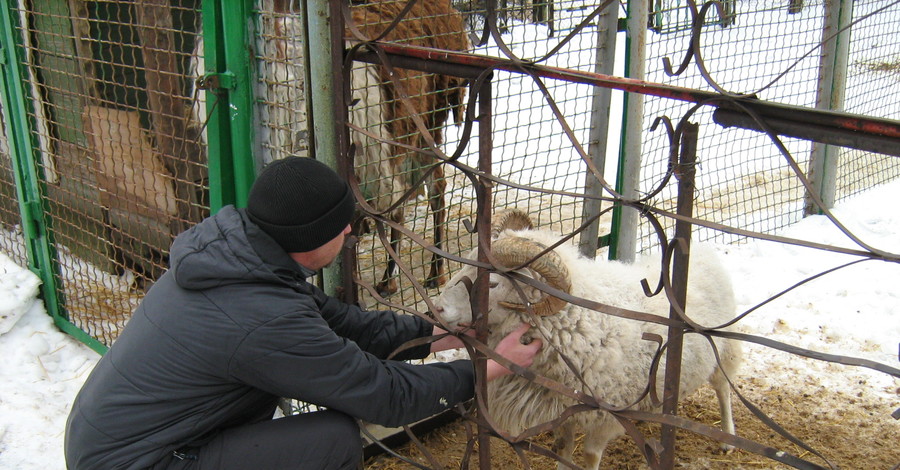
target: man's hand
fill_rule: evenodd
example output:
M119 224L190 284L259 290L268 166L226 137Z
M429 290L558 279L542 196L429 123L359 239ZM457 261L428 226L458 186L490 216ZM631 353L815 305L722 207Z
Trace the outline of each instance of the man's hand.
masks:
M524 322L521 326L502 339L496 348L496 352L507 359L516 364L523 367L529 367L533 362L535 356L542 347L542 342L540 338L522 337L532 327ZM513 372L492 360L487 361L487 380L491 381L495 379L512 373Z
M432 353L446 350L463 348L464 346L463 342L457 337L453 335L449 335L431 343L431 351ZM432 335L437 336L448 333L447 331L437 326L434 326ZM475 330L470 328L462 334L473 337L475 336Z

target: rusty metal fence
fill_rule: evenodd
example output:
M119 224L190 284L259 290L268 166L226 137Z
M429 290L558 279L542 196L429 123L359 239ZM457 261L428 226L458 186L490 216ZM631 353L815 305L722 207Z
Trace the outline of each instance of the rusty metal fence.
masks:
M0 249L41 274L49 311L60 326L100 351L112 343L143 293L166 267L168 245L175 235L225 204L242 204L257 167L291 154L326 158L354 182L360 207L353 246L345 250L341 284L349 301L429 316L429 300L460 265L495 210L515 206L528 212L537 225L570 235L587 256L628 258L638 251L666 251L677 221L694 223L694 239L727 242L764 238L811 212L828 212L831 203L898 176L898 34L889 26L900 10L900 2L767 1L684 2L478 1L474 0L345 2L169 0L45 1L8 1L3 8L3 126L0 138ZM676 215L678 158L687 121L700 124L695 150L699 161L692 213ZM731 442L800 468L817 468L800 457L769 455L768 449L745 440ZM864 248L856 255L897 261L895 256ZM690 427L685 421L657 417L665 426ZM487 455L489 430L482 429L479 443ZM667 463L648 450L647 460L665 468ZM323 27L313 23L324 11L331 20ZM326 157L331 141L339 151Z
M452 273L463 260L456 255L479 240L479 262L487 262L491 213L516 206L580 245L585 254L605 256L602 233L612 233L613 255L626 258L638 251L659 251L678 258L677 238L737 242L751 238L788 242L774 233L810 212L829 214L830 204L848 194L844 184L861 176L847 162L863 163L860 156L885 163L876 170L884 182L896 178L897 99L885 99L878 111L856 116L837 112L853 106L834 64L854 59L835 43L855 25L883 22L900 4L855 5L855 20L848 20L848 5L797 3L778 7L760 2L693 3L654 12L630 4L626 15L631 63L627 79L614 75L607 62L614 59L618 7L552 2L552 21L536 21L530 5L490 5L481 9L469 2L453 3L467 26L475 56L458 52L452 41L429 45L397 38L406 22L427 22L432 16L416 10L415 2L392 4L394 18L375 21L384 27L364 32L352 7L342 9L350 50L343 62L347 131L342 152L352 157L346 173L358 180L362 210L375 226L360 232L360 245L383 257L372 261L361 248L353 284L345 285L346 291L360 294L362 303L404 309L417 314L432 312L433 253L446 257ZM824 455L786 432L756 408L757 417L804 452L802 456L722 434L675 416L676 404L663 400L664 415L618 410L601 398L542 377L532 377L552 392L568 397L574 414L600 408L616 415L652 468L673 468L675 429L687 429L798 468L833 466ZM464 415L481 427L468 435L467 466L477 441L479 468L489 468L491 441L511 446L525 469L531 456L562 457L529 437L561 426L563 416L514 436L496 428L481 408L489 392L481 383L478 412ZM699 331L674 313L667 320L681 325L667 341L665 387L677 390L679 330L749 342L833 362L866 366L896 376L896 368L852 358L830 356L719 328ZM421 103L429 88L415 83L410 69L468 79L464 117L455 131L450 120L443 129L428 121L435 109ZM393 156L403 153L379 148L383 144L419 153L418 174L408 184L396 183L395 192L368 192L359 166L378 152ZM381 123L395 118L415 120L418 144L404 142L405 134L373 125L353 109L372 109L371 99L383 104L400 96L408 114L392 114L392 104L382 106ZM613 146L616 158L606 157L607 129L618 127L608 113L612 99L599 88L628 91L621 143ZM657 447L633 428L632 418L662 424L661 446ZM736 90L713 77L719 72L763 82L758 88L738 80ZM770 48L777 37L780 62L746 44L758 41ZM486 284L472 288L473 311L488 312L488 301L473 294L487 290ZM382 288L391 260L396 263L398 288ZM862 244L861 258L897 257ZM406 464L437 469L443 463L426 457ZM371 81L362 86L349 71L369 70ZM639 215L647 227L633 227L634 238L621 235ZM482 344L469 343L476 358L492 354ZM637 320L641 317L594 305L600 311ZM382 178L403 173L389 164L378 173ZM403 203L415 210L397 218L392 211ZM446 184L433 192L430 177L443 176ZM868 76L872 84L894 79L890 74ZM685 279L676 267L669 275L676 286ZM405 240L392 246L391 230L402 233ZM875 62L896 65L894 57L879 55ZM879 41L896 45L897 38L888 34ZM437 194L446 204L429 204ZM377 200L383 194L393 194L386 203ZM555 293L570 302L586 301ZM446 219L444 231L434 226Z
M647 33L646 81L753 96L763 100L808 108L833 109L868 116L897 119L900 89L897 85L897 34L891 31L893 18L900 14L900 6L892 2L874 1L850 2L805 1L800 3L755 1L727 2L721 13L712 7L705 13L707 27L692 33L690 8L686 2L658 1L652 16L654 22ZM698 149L705 174L698 197L698 217L763 233L773 233L817 210L782 155L765 134L735 127L704 132ZM900 160L882 153L836 146L827 149L807 140L789 138L784 140L793 158L814 183L828 206L880 183L900 177ZM650 130L654 118L668 116L677 120L691 105L659 97L647 97L644 102L645 120L641 134L642 159L639 193L647 194L667 169L668 141L662 127ZM687 53L692 36L696 36L695 58L705 69L692 65L673 75ZM699 232L699 238L738 243L744 238L720 232ZM655 196L654 205L671 208L674 194L670 188ZM712 110L699 110L693 119L717 128ZM649 226L643 226L638 248L646 251L653 242Z

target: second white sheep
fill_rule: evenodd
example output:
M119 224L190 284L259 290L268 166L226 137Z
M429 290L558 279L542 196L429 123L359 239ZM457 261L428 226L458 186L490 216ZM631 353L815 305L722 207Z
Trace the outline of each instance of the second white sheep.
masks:
M530 316L519 291L508 277L492 272L490 279L489 321L491 348L523 322L532 323L531 335L542 338L544 345L531 368L534 372L618 407L638 401L648 384L651 364L658 344L641 338L644 333L654 333L666 338L666 328L658 324L625 319L568 303L522 283L518 283L537 316ZM660 264L658 257L646 257L630 265L601 259L593 260L582 257L574 246L564 243L519 271L574 296L617 307L668 317L669 304L664 294L647 298L640 283L643 278L653 285L659 276ZM503 430L515 435L531 427L557 418L576 401L515 375L494 380L488 387L489 412ZM734 296L727 273L711 249L696 245L692 247L686 312L695 322L708 327L718 326L732 319L735 312ZM682 396L688 396L709 380L718 396L722 430L734 434L729 385L706 337L689 333L685 336L681 382ZM557 242L561 237L549 231L531 228L531 222L523 212L512 211L496 218L492 252L506 268L517 267ZM556 429L554 450L568 461L572 459L576 432L584 432L585 468L598 469L606 444L625 431L615 418L605 411L574 414ZM476 279L476 267L465 265L448 283L435 303L438 314L452 326L473 322L468 286ZM715 339L724 372L733 380L740 361L741 351L739 342ZM646 396L633 408L656 411ZM661 398L665 363L663 359L657 384Z

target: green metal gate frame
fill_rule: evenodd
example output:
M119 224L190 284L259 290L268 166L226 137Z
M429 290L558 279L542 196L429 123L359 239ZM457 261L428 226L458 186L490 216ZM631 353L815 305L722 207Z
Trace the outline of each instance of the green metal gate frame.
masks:
M252 0L242 0L227 5L221 0L203 0L201 4L205 46L206 102L216 104L210 107L207 131L210 211L214 213L227 204L245 205L248 192L256 174L256 166L253 156L253 106L250 27ZM46 197L47 191L41 171L39 148L34 136L35 123L30 119L32 98L28 84L24 47L21 38L16 2L6 0L0 10L0 95L6 118L5 123L26 249L27 267L41 279L40 295L56 326L102 355L109 348L71 322L57 280L61 272Z
M59 270L53 236L43 196L44 192L40 167L36 164L38 147L32 136L33 123L29 121L26 102L31 98L25 86L26 80L23 71L24 57L18 36L14 33L17 20L8 2L0 12L0 33L2 54L0 60L2 71L0 75L0 98L6 113L6 128L24 237L29 269L41 279L41 294L47 310L58 327L96 350L103 344L70 323L63 309L63 300L57 296L56 274Z

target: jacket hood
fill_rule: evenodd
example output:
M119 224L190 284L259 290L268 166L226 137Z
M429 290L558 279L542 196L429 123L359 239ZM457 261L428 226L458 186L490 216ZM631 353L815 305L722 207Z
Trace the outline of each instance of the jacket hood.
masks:
M247 217L244 209L237 209L232 206L225 206L219 212L179 235L173 243L170 253L170 268L177 284L184 289L199 290L236 283L257 282L284 283L292 286L315 273L296 263L278 244Z

